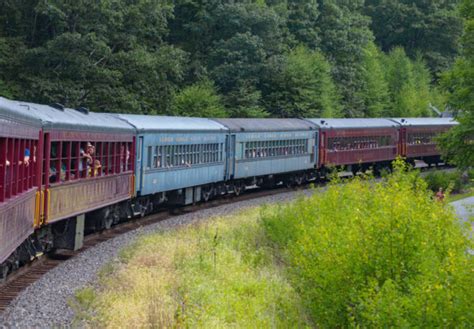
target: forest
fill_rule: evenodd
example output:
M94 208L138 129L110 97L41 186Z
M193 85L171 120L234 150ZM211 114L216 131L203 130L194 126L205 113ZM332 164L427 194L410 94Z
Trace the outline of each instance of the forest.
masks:
M255 0L237 1L204 0L0 0L0 96L43 103L61 103L69 107L84 106L96 111L219 117L330 117L434 116L430 104L443 111L449 103L449 87L445 86L456 59L462 52L461 43L465 19L459 0ZM468 0L464 7L472 6Z

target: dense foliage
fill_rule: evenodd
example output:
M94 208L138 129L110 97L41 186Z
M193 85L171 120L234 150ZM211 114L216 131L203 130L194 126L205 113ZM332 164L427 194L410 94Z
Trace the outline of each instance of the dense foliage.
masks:
M61 102L71 107L86 106L98 111L191 115L242 116L347 116L426 115L429 102L442 107L444 99L434 84L439 73L449 67L457 54L462 22L456 7L458 0L440 1L370 0L311 0L307 1L285 0L206 1L194 0L155 1L141 0L87 0L73 1L47 0L0 0L0 96L46 103ZM203 101L209 94L213 98L209 102Z
M464 34L462 38L462 56L458 58L452 70L445 75L443 81L445 88L450 91L449 98L450 104L455 112L460 125L451 130L441 141L445 155L455 164L461 167L467 168L474 166L474 2L469 0L465 0L461 8L462 15L465 17L465 27Z
M291 281L302 297L307 308L318 327L383 327L470 327L474 321L472 307L474 278L472 274L473 256L467 251L473 247L467 230L463 230L456 217L444 203L433 200L433 192L426 190L426 183L414 173L404 173L401 167L385 181L377 182L356 179L346 184L333 185L323 194L304 199L276 210L268 209L264 216L264 222L268 236L275 244L276 249L287 266Z
M461 192L463 185L463 178L464 174L458 171L447 172L439 171L435 171L426 175L424 178L427 184L427 187L434 192L437 192L441 187L444 191L455 192L453 193ZM466 178L469 179L469 177Z

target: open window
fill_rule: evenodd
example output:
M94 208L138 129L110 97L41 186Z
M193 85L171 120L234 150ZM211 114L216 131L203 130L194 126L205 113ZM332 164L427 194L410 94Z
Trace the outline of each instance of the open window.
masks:
M3 202L30 189L34 186L36 177L36 160L37 140L14 138L0 138L0 202Z

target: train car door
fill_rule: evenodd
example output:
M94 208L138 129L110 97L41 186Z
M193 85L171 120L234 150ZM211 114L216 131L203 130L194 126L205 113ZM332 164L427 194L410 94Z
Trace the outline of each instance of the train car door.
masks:
M49 216L50 194L49 186L50 172L51 147L51 142L50 133L44 133L43 144L43 149L44 151L42 157L43 161L42 166L42 180L44 191L42 194L42 208L40 211L40 223L45 224L48 220Z
M325 164L326 160L326 156L325 158L326 152L326 145L325 141L326 137L326 132L324 132L320 131L319 148L319 167L321 167Z
M226 180L233 179L234 175L235 167L235 160L236 135L234 134L227 134L226 137L226 151L225 178Z
M402 126L399 130L399 153L398 155L402 157L406 157L407 155L407 129L403 127Z
M137 190L137 194L140 195L142 186L143 186L143 178L144 180L143 173L143 149L144 145L143 136L140 136L138 140L137 150L136 161L136 175L138 183L136 188Z
M314 165L316 167L318 166L319 150L319 136L318 132L314 132L312 139L313 139L313 143L311 143L313 147L312 153L311 156L311 161Z

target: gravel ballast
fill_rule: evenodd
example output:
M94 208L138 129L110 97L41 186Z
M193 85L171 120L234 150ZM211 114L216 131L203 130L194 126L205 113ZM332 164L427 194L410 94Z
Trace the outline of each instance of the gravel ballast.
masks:
M138 236L156 231L164 230L218 216L228 215L239 211L245 208L258 206L270 203L280 203L289 201L302 194L311 194L309 190L284 193L223 205L208 209L173 217L158 223L137 229L102 243L81 253L75 257L61 264L47 273L39 280L24 290L0 316L0 328L36 328L69 327L74 317L74 313L67 303L74 297L75 291L95 282L99 271L106 264L116 258L120 250L135 240Z

